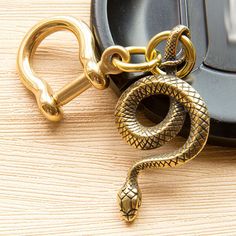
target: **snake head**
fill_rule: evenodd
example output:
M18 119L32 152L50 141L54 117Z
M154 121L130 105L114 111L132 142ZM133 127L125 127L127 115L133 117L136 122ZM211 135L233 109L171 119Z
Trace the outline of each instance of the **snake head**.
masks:
M141 205L142 198L141 191L137 183L133 183L129 181L127 181L123 187L122 187L118 193L118 203L120 210L123 219L128 222L132 222L136 217L138 212L138 210Z

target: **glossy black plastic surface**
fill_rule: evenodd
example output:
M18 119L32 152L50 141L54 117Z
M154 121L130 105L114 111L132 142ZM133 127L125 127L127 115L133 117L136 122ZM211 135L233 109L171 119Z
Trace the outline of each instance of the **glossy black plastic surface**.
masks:
M217 46L210 42L215 42L213 37L219 37L226 37L227 32L222 32L218 35L212 24L215 16L219 22L224 15L225 10L223 2L227 2L220 0L191 0L187 1L183 0L124 0L92 0L92 14L91 12L93 29L95 33L98 46L101 52L107 47L116 44L124 46L136 45L145 46L151 37L157 33L164 30L168 30L180 23L188 25L192 33L192 38L197 50L197 62L194 70L190 77L194 80L192 84L202 96L205 100L209 108L211 119L210 143L221 145L236 146L236 74L232 68L234 64L232 63L227 64L227 60L223 61L224 55L227 59L226 53L211 49ZM157 97L152 97L144 101L144 105L148 116L155 121L160 121L165 114L168 108L168 99L159 96ZM124 74L117 76L112 76L112 88L119 94L131 84L145 74ZM188 133L188 120L182 133ZM232 43L231 46L236 48L236 44ZM142 59L138 58L134 58L137 62ZM227 53L231 53L229 49Z

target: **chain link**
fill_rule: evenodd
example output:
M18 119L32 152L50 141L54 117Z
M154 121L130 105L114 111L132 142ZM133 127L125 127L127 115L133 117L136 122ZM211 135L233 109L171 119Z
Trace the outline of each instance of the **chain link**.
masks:
M176 75L181 78L186 77L192 70L194 66L196 59L196 53L193 44L190 39L190 35L181 35L180 40L183 46L182 55L180 58L173 61L162 61L162 56L160 52L156 49L159 44L165 40L167 40L170 35L171 31L165 31L158 34L151 39L146 47L130 47L112 46L106 49L102 55L100 65L104 67L107 74L118 74L124 72L145 72L149 71L155 74L161 74L163 75L167 73L162 69L166 66L180 67L178 66L183 65L177 72ZM132 63L132 56L136 54L143 55L145 59L145 61L141 63Z
M112 62L114 65L122 71L127 72L144 72L153 70L156 67L160 66L162 58L161 54L157 51L154 49L152 52L152 58L150 61L141 63L136 63L124 62L118 59L120 58L116 57L113 57ZM126 49L129 53L131 59L131 56L136 54L143 55L145 59L146 52L146 48L144 47L126 47Z

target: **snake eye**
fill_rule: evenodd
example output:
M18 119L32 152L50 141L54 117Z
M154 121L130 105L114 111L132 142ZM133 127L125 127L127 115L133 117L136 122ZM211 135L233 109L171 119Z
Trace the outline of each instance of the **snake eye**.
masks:
M118 194L118 203L120 210L123 219L128 222L132 222L136 217L138 212L138 210L141 205L142 198L140 189L139 188L136 184L128 183L126 183L120 190Z

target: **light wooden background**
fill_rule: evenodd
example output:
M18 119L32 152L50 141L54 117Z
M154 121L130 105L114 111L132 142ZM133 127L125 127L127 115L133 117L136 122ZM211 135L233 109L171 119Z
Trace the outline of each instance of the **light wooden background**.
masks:
M16 53L20 42L26 31L40 19L55 15L71 15L89 22L90 2L85 0L18 0L4 1L0 0L0 7L0 235L128 235L236 235L236 150L225 148L208 146L197 159L179 169L146 171L139 180L143 193L143 204L138 219L130 226L120 220L116 202L116 194L125 179L128 168L136 159L155 153L159 153L173 150L183 142L182 137L159 150L144 152L135 150L122 141L114 124L113 112L117 98L111 90L101 91L91 89L65 107L65 118L61 123L53 124L45 120L38 111L34 98L19 81L16 70ZM35 69L40 76L49 80L55 90L82 71L77 58L77 43L70 33L58 33L46 39L39 49L35 61Z

